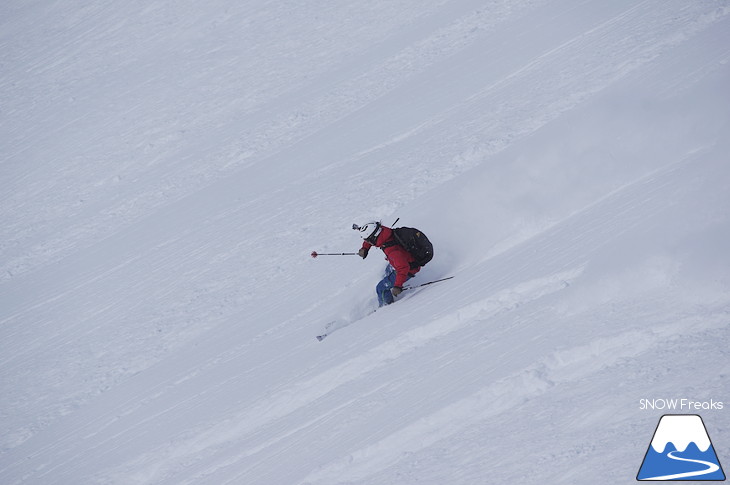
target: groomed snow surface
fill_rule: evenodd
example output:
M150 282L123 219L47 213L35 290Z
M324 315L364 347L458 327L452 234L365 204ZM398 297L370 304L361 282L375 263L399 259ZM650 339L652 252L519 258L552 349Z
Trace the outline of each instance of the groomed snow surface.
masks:
M632 483L662 413L701 414L721 463L730 463L730 8L726 1L646 0L229 1L179 2L160 0L34 2L9 0L0 11L0 484L144 484L379 485ZM376 218L422 229L434 243L436 257L411 283L417 284L452 275L455 279L405 292L397 303L373 313L376 284L385 266L381 255L308 257L310 252L357 252L360 242L350 225ZM725 402L724 409L641 410L640 398ZM314 338L332 320L341 325L321 343Z

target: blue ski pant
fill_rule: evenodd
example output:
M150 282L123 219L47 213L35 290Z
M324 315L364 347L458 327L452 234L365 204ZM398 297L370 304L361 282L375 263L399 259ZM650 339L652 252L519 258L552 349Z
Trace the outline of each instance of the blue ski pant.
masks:
M394 302L394 298L390 290L394 287L396 278L396 271L389 265L386 269L384 278L376 285L376 294L377 292L379 306L382 306L390 304ZM406 279L410 279L410 275L409 277Z

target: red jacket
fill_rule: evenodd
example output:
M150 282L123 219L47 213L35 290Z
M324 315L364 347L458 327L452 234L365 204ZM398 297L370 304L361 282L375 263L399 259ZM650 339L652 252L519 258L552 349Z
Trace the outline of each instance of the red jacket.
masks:
M401 246L395 243L392 229L381 225L382 229L376 240L375 246L382 249L389 263L396 270L396 275L395 286L402 287L408 278L416 274L421 269L415 263L415 259ZM362 249L369 250L373 245L367 241L363 241Z

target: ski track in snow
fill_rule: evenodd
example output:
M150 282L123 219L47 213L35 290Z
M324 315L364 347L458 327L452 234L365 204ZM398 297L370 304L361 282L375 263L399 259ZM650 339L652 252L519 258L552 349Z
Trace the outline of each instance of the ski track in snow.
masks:
M629 331L611 338L597 339L587 345L555 352L547 358L495 383L490 384L467 398L457 401L430 415L424 417L404 428L396 430L385 438L362 449L357 450L311 474L297 484L304 485L366 482L367 478L396 463L404 456L428 447L474 424L510 411L519 405L542 394L563 383L588 378L591 374L643 353L684 330L685 322L679 322L645 331ZM704 323L693 331L699 332L710 329L724 327L726 323L722 318Z
M310 404L338 387L356 379L361 379L369 373L404 355L417 350L434 340L461 329L467 325L472 325L510 308L564 288L569 280L578 276L581 270L574 270L522 284L464 308L454 313L401 335L310 379L298 383L292 388L287 388L280 394L256 404L199 435L194 436L173 448L157 450L152 453L155 461L153 469L166 468L160 456L168 456L174 465L188 457L193 457L209 449L245 436L271 421L287 415L302 407ZM154 481L154 471L146 471L143 464L133 466L142 475ZM254 452L241 451L242 456L250 455ZM147 461L148 457L142 457L141 462Z
M0 27L0 118L2 191L0 198L0 478L3 483L235 484L438 483L442 473L457 483L484 482L489 439L468 434L484 428L505 436L507 416L544 401L562 407L561 392L608 374L629 363L629 382L660 348L682 357L681 339L726 337L728 306L723 260L704 263L701 243L712 253L727 224L726 98L708 102L700 92L725 93L711 82L727 79L729 7L724 2L567 0L343 3L324 13L308 4L179 5L134 1L123 8L89 4L8 5ZM376 214L420 226L438 243L438 257L419 277L456 274L455 279L378 312L317 343L313 332L331 316L366 307L379 268L369 260L305 258L315 243L318 251L354 245L346 224ZM526 477L502 450L494 481L509 482ZM702 355L715 373L681 389L723 381L727 368ZM559 473L538 459L531 469L553 479ZM437 467L444 448L466 452ZM642 243L644 235L658 246L670 242L654 255ZM555 484L581 481L566 471ZM563 464L575 459L567 450L554 461ZM650 315L646 328L635 317Z

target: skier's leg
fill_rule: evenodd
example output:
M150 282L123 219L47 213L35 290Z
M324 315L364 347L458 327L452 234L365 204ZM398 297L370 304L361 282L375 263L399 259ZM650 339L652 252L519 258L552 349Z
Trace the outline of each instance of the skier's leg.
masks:
M387 305L393 303L394 299L390 290L394 286L396 274L393 272L386 276L380 281L376 287L376 291L378 298L379 306Z

